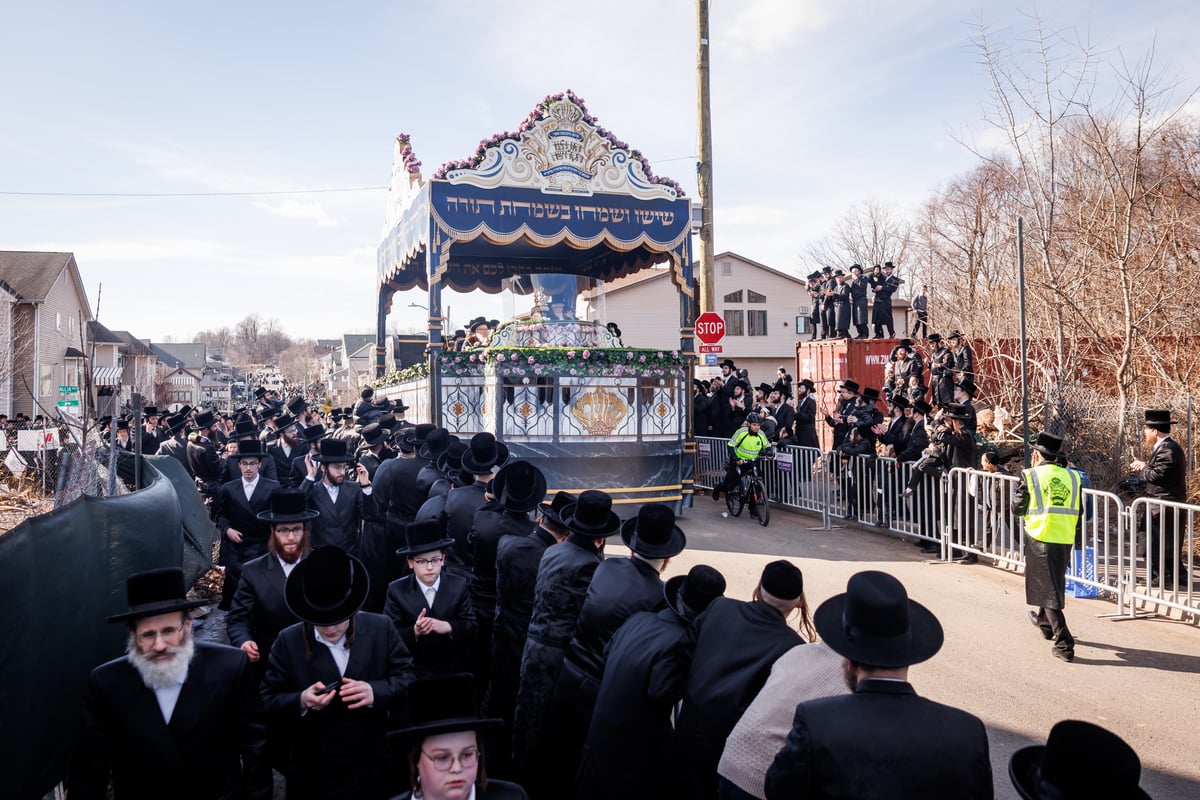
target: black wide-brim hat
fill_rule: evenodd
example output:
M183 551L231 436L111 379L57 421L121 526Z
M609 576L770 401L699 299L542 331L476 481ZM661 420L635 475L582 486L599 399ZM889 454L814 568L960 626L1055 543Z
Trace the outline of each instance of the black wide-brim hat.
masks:
M318 423L311 426L304 428L301 433L301 440L309 444L322 440L328 433L324 425Z
M886 668L904 667L927 660L937 653L944 641L944 632L935 615L922 605L908 598L905 588L896 578L884 572L867 571L857 573L849 579L846 592L830 598L819 606L813 616L813 623L822 640L838 654L857 663Z
M704 610L716 599L724 595L727 585L725 578L717 569L705 564L694 565L685 575L674 576L664 584L664 596L669 607L682 618L689 619L688 610L693 618Z
M475 678L470 673L453 673L415 680L410 687L408 695L408 714L409 724L387 734L388 740L410 745L419 743L428 737L450 733L468 731L485 731L497 729L504 725L504 720L497 718L483 718L479 716L474 691Z
M1141 764L1136 752L1122 739L1106 729L1084 721L1064 720L1055 724L1045 745L1026 746L1015 751L1009 760L1009 777L1018 794L1026 800L1047 800L1051 798L1102 797L1108 800L1147 800L1151 796L1139 787ZM1043 783L1052 788L1048 791L1043 790Z
M616 532L621 526L621 519L611 511L612 499L606 492L595 490L587 490L580 494L576 502L562 511L563 524L572 532L591 538L604 538Z
M369 592L370 582L365 565L355 557L335 546L324 546L315 549L295 566L285 584L285 600L288 607L297 618L314 626L334 625L350 618L361 608Z
M256 514L256 518L271 524L306 521L320 517L320 511L308 506L306 493L302 490L288 489L279 489L270 496L270 509Z
M388 436L388 431L379 423L370 423L362 428L361 434L363 446L370 448L383 443Z
M686 546L686 535L675 523L675 513L667 506L660 503L650 503L641 507L637 516L625 521L621 527L621 538L626 545L636 553L646 558L656 559L672 557L683 551Z
M845 390L849 391L857 395L860 391L860 384L853 380L845 380L842 384L838 386L838 391Z
M202 411L194 416L194 425L199 430L208 428L215 424L216 420L214 412L210 410Z
M469 443L468 449L462 455L462 468L474 474L484 474L491 471L495 466L503 464L508 459L509 449L504 443L497 441L492 434L484 432L474 435Z
M132 574L126 581L126 589L128 610L108 617L107 623L127 621L178 611L183 611L209 604L207 599L190 600L186 598L186 590L182 568L169 567Z
M1060 454L1064 442L1063 438L1044 432L1038 434L1034 444L1033 449L1046 458L1052 460L1057 459Z
M1144 413L1144 426L1156 430L1164 432L1169 432L1172 424L1176 421L1171 418L1171 411L1168 409L1147 409Z
M445 523L437 519L410 523L405 526L405 536L406 546L395 551L397 555L413 556L428 552L444 550L455 544L455 539L447 536Z
M420 458L430 461L436 461L438 457L448 449L452 436L446 428L437 427L429 431L418 452Z
M349 450L350 441L346 439L323 438L318 443L319 452L311 458L314 462L327 464L332 463L347 463L355 461L355 456Z
M552 522L563 527L567 527L561 515L564 510L574 504L575 499L569 492L559 490L549 504L544 503L540 504L538 508L540 513Z
M499 470L493 478L489 492L507 510L519 513L525 513L533 510L545 499L547 483L544 473L528 461L518 460L506 465Z

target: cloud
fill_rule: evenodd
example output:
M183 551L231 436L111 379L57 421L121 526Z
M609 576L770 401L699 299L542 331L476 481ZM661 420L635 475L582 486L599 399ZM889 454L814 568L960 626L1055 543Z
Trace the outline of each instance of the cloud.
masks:
M749 54L764 55L796 44L796 40L807 34L820 32L831 26L838 18L838 5L820 0L745 0L738 7L737 13L727 30L735 53L743 56ZM714 27L710 20L710 33Z
M327 213L320 203L312 199L301 199L303 196L291 196L281 199L259 200L252 203L255 207L280 217L292 219L313 221L320 227L334 227L339 223Z

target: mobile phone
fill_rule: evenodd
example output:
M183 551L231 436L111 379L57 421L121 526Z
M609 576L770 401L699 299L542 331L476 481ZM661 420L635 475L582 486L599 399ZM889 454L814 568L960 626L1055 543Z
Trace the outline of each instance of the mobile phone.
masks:
M314 695L322 696L339 689L343 682L342 678L338 678L338 679L325 685L324 688L316 691Z

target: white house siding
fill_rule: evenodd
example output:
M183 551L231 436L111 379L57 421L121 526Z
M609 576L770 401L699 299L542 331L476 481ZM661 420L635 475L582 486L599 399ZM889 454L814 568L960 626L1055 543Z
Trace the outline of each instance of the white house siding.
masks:
M39 326L38 369L30 373L38 380L34 386L41 409L32 409L32 397L28 409L16 408L35 415L46 409L52 414L59 398L58 385L79 385L78 361L65 359L66 348L73 347L87 354L88 348L86 338L87 306L70 263L60 273L37 314Z
M615 323L621 329L623 344L633 347L660 348L666 350L678 350L680 340L679 317L680 304L678 291L668 275L664 274L647 280L607 292L605 297L603 318L599 314L599 308L594 314L589 310L586 318Z

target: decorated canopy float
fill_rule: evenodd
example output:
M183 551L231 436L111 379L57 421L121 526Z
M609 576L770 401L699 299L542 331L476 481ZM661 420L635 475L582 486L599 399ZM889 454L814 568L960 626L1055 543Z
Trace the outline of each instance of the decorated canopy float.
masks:
M676 182L654 176L643 157L598 125L579 98L568 92L543 99L516 131L485 139L472 159L446 164L425 181L406 135L397 137L388 221L379 251L377 394L406 402L409 419L429 420L464 438L487 430L508 445L513 457L533 461L547 474L549 493L597 488L611 492L616 503L668 502L680 507L691 503L694 448L689 419L694 317L689 204ZM678 297L678 308L645 308L646 316L679 313L679 340L663 350L623 346L620 328L636 328L638 319L606 320L603 297L605 283L653 268L668 270ZM428 361L384 376L385 322L395 293L420 288L428 293ZM502 293L513 314L498 324L485 345L458 350L448 347L443 312L445 291Z

